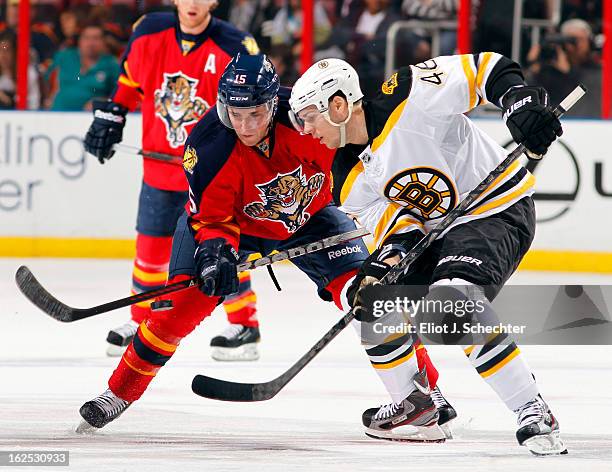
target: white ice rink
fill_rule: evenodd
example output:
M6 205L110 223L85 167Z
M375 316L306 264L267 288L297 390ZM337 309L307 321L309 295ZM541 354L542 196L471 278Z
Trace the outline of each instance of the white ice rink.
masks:
M194 396L189 387L195 373L243 381L262 381L274 378L306 351L340 316L333 306L318 300L308 279L286 264L275 269L284 291L278 295L264 269L253 273L262 328L261 359L257 363L223 364L210 360L208 341L225 326L225 314L219 310L182 343L174 358L162 370L143 397L119 419L91 437L74 434L80 405L103 391L117 360L104 357L106 331L128 319L126 310L64 325L42 314L19 293L12 279L17 266L26 263L51 293L72 306L90 306L125 296L131 272L130 261L18 259L0 259L0 300L2 315L0 351L0 450L70 450L70 471L245 471L295 470L450 471L612 471L612 347L525 346L521 348L535 373L544 396L560 421L562 434L570 452L567 456L536 458L515 443L515 418L476 374L458 347L430 348L430 354L441 372L440 387L460 414L454 425L455 439L442 444L424 445L378 441L365 437L361 425L361 411L388 401L382 386L363 353L352 327L346 330L275 398L267 402L243 404L217 402ZM612 277L580 274L571 275L520 273L513 280L522 283L612 283Z

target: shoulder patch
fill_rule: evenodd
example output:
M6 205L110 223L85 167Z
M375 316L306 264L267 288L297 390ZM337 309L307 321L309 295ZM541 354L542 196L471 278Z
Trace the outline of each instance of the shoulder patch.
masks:
M196 201L199 201L201 196L204 191L229 160L233 152L237 138L234 132L226 128L221 122L216 112L216 107L212 107L193 128L186 142L183 158L183 165L187 179Z
M246 36L242 42L242 44L250 55L255 55L259 54L260 50L257 43L253 37L249 36Z
M193 174L193 170L198 161L197 151L191 146L187 145L184 152L183 157L183 167L186 172Z
M382 84L382 88L381 89L384 94L389 95L393 94L394 90L398 86L398 82L397 78L398 74L396 71L387 81Z

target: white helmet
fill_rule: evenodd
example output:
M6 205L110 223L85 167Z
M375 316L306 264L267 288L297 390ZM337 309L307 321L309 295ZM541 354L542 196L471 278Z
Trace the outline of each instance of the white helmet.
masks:
M298 131L303 132L305 123L298 117L298 112L311 105L315 105L319 112L321 112L329 123L340 128L340 147L345 146L346 134L345 125L350 119L354 103L364 98L360 87L358 75L354 68L344 60L333 58L318 61L309 68L297 81L293 87L289 101L291 108L290 116L294 126ZM330 98L341 91L348 103L349 113L347 118L341 123L334 123L329 117L328 110Z

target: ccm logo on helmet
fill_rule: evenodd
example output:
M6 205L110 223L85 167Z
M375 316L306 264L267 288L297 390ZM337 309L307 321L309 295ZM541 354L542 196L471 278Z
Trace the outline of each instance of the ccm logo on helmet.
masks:
M248 101L249 99L249 97L243 96L230 96L229 99L231 101Z
M454 262L464 262L474 264L479 266L483 262L480 260L472 257L466 256L446 256L439 261L437 265L439 266L440 265L444 263L453 261Z
M528 96L520 100L512 105L504 114L504 121L508 119L510 115L520 108L524 106L527 103L533 102L531 96Z
M345 256L349 254L358 253L362 253L362 249L360 245L356 245L352 246L348 246L338 250L328 252L328 256L329 260Z

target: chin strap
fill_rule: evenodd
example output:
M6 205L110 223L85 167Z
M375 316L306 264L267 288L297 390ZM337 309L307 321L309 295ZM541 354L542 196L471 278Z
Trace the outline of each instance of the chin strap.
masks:
M350 119L352 115L353 107L353 103L348 103L348 115L346 119L340 123L336 123L332 121L329 115L329 110L325 111L323 114L325 118L331 125L339 128L340 136L340 142L339 147L342 148L347 144L346 139L346 125Z
M343 123L339 126L340 136L340 142L339 147L344 147L346 144L346 125L347 124Z

